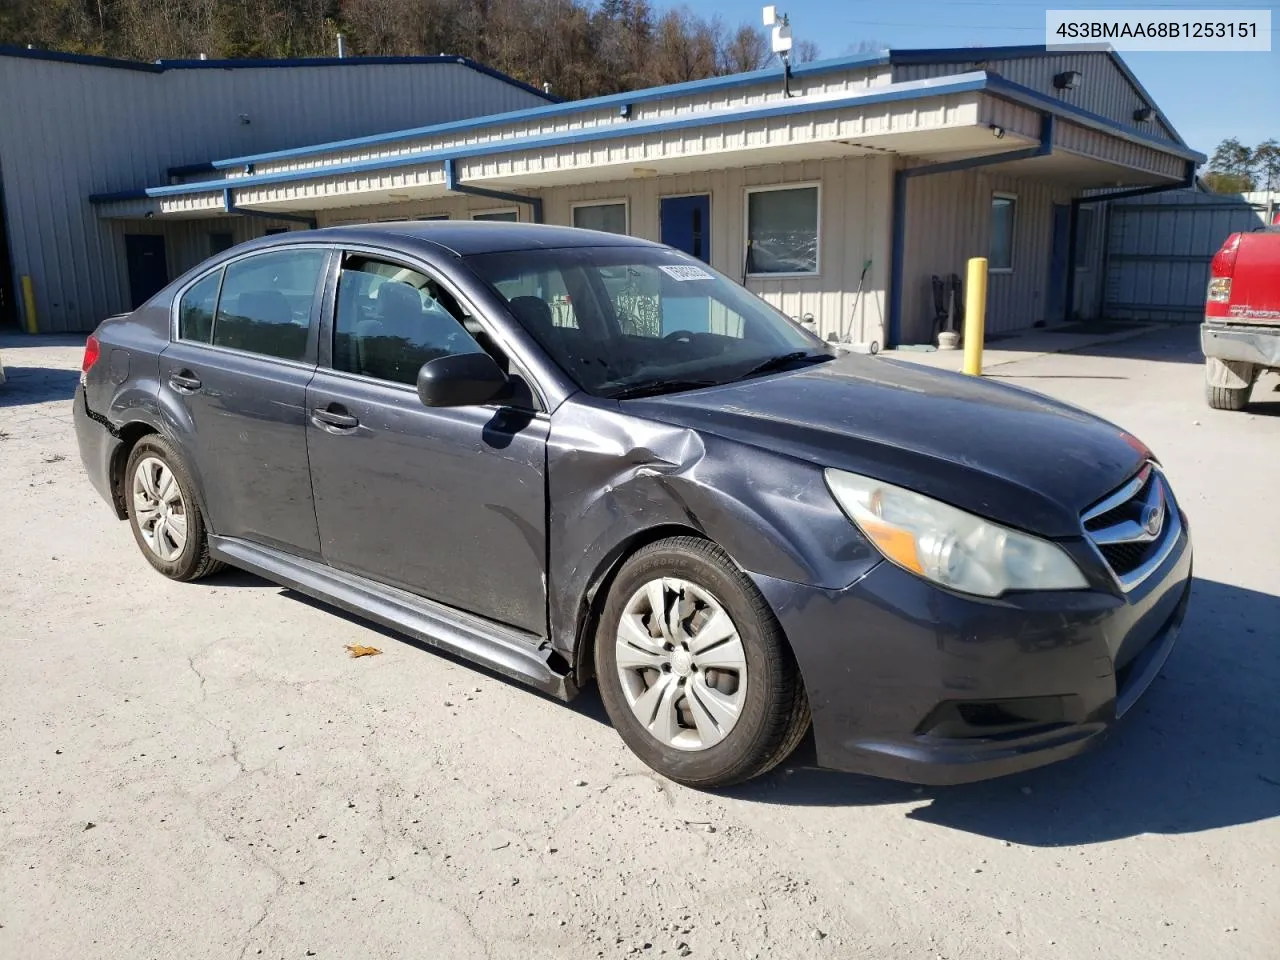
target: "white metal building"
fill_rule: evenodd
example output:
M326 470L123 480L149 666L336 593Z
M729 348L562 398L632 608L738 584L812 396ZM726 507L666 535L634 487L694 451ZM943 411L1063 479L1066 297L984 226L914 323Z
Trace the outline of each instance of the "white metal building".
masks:
M162 61L152 64L0 47L0 324L27 321L20 278L29 277L37 328L46 332L91 330L104 316L131 307L155 288L156 279L172 277L219 248L289 224L239 217L208 224L167 224L100 217L89 199L91 194L168 181L204 168L209 157L254 152L546 104L551 98L483 66L459 57L328 59L293 61Z
M931 277L960 273L968 256L990 256L989 330L996 333L1092 313L1098 303L1099 224L1090 211L1104 192L1165 189L1189 182L1198 161L1119 57L1107 50L1048 55L1043 48L965 48L848 57L795 67L787 96L780 68L574 102L554 104L269 152L243 152L186 173L178 184L160 178L92 196L99 217L128 229L171 230L172 245L198 259L199 237L247 227L243 215L287 216L322 225L369 220L443 217L518 218L620 231L670 243L708 261L795 317L813 314L824 334L846 333L855 341L924 342L935 334ZM173 269L190 265L175 255Z

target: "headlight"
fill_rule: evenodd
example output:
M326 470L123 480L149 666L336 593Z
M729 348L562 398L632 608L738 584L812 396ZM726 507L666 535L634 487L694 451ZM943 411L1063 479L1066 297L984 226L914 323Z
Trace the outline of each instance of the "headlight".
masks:
M1064 590L1085 588L1087 584L1079 568L1060 546L991 522L909 490L866 477L829 468L824 472L829 489L843 510L888 560L933 582L958 591L994 598L1009 590Z

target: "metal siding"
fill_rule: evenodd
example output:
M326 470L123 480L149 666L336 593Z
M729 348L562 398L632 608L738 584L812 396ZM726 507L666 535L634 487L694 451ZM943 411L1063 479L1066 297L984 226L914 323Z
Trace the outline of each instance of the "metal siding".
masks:
M89 331L105 316L128 306L128 288L121 227L99 218L87 199L90 193L115 191L164 181L168 167L231 154L266 150L544 104L536 95L458 64L351 65L262 69L189 69L154 73L44 60L0 56L0 172L3 176L14 274L32 276L41 331ZM176 276L178 261L170 250L169 268Z
M727 116L717 126L692 129L628 130L626 123L612 124L592 138L529 145L497 144L488 153L457 160L458 177L464 181L482 181L561 171L583 171L583 175L600 176L595 172L608 165L623 166L696 155L709 165L750 162L748 157L734 158L726 154L761 148L774 148L855 139L862 141L881 134L970 126L977 120L979 97L975 92L944 95L935 107L923 109L909 100L880 104L837 104L824 109L821 119L780 117L746 118ZM399 166L352 171L337 170L326 176L324 167L308 161L313 169L275 173L279 176L298 178L281 184L253 180L237 190L237 202L246 207L275 200L303 201L314 196L337 196L355 191L384 191L412 185L427 186L442 182L443 170L441 157L416 156L416 151ZM236 178L216 181L207 188L206 198L237 182Z
M631 236L657 241L661 240L660 199L664 196L708 193L711 197L711 266L741 283L745 264L745 188L776 184L820 182L820 275L796 278L749 278L745 286L785 313L796 318L813 313L822 335L849 329L854 342L876 340L882 343L890 249L889 226L893 167L890 158L878 157L777 164L552 188L541 191L547 223L572 225L572 203L593 200L627 200ZM452 197L320 212L322 225L445 214L458 220L502 204L479 197ZM865 260L872 261L861 298L855 294Z
M639 121L669 119L715 110L764 104L782 99L780 81L721 91L697 99L681 96L636 104L629 119L622 119L616 106L586 112L530 119L518 122L419 137L392 142L342 148L327 152L255 164L254 173L263 174L313 169L333 164L392 158L429 150L479 145L512 138L561 134L613 125L623 132L626 127ZM797 80L793 88L793 96L851 93L887 84L890 74L888 68L850 70L826 76ZM227 170L229 177L243 176L243 171ZM414 126L425 125L421 120Z
M894 82L952 75L975 69L985 69L1013 82L1056 97L1063 102L1108 118L1131 129L1161 140L1176 142L1169 129L1153 114L1150 121L1139 125L1133 119L1133 110L1144 105L1155 107L1155 103L1147 103L1105 52L1080 52L1076 53L1057 53L1009 59L897 65L892 69ZM1082 81L1075 90L1059 91L1053 85L1054 75L1069 70L1076 70L1082 74Z
M989 275L986 330L995 334L1024 329L1045 318L1051 250L1053 204L1070 200L1070 190L1039 181L1015 178L995 172L994 168L911 178L907 185L907 222L903 262L902 343L931 342L933 311L930 277L957 273L964 282L968 258L988 256L991 195L997 192L1016 195L1013 272Z
M1183 189L1109 204L1103 311L1109 318L1122 319L1201 322L1210 261L1228 235L1259 228L1264 222L1259 212L1237 196L1208 194Z
M1171 178L1182 179L1185 173L1186 161L1181 158L1144 145L1135 143L1066 121L1059 121L1055 129L1055 146L1063 150Z

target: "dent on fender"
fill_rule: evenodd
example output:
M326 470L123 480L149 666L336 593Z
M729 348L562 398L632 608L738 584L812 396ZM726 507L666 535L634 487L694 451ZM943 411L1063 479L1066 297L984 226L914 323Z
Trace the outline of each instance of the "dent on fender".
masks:
M688 428L632 417L616 409L615 403L564 405L552 419L547 454L550 550L548 577L550 624L553 646L567 653L573 650L581 617L600 582L638 537L668 527L699 533L721 546L744 571L830 588L849 584L878 562L878 555L842 514L827 491L819 468L806 469L789 458Z

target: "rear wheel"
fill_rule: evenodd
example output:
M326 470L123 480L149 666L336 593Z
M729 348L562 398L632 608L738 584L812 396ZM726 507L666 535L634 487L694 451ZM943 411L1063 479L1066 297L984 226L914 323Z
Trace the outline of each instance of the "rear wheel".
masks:
M623 740L647 765L673 780L695 787L721 787L762 774L791 754L809 726L809 708L795 661L772 611L747 577L715 545L693 538L679 536L642 548L623 565L612 587L596 638L596 668L605 707Z
M1250 391L1249 387L1238 388L1228 387L1220 387L1206 384L1206 396L1208 404L1211 408L1219 410L1239 411L1244 409L1248 402Z
M182 581L194 580L220 570L223 565L210 556L205 522L194 494L194 485L184 464L168 442L155 434L140 439L131 452L125 470L124 491L130 525L136 540L148 562L157 570L169 578Z

